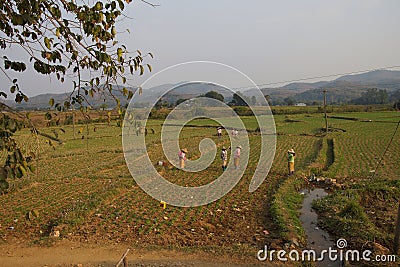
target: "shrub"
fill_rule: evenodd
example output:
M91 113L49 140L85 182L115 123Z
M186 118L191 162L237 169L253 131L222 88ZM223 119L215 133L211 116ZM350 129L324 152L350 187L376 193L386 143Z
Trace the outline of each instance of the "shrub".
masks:
M233 108L236 113L240 116L252 116L254 115L252 111L249 107L241 106L237 106Z

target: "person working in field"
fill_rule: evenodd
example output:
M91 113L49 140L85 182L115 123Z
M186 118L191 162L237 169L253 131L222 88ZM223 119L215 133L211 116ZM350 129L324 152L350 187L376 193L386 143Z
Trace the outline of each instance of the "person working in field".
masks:
M239 147L238 145L234 152L234 163L235 169L236 171L239 167L239 163L240 157L242 146L239 145Z
M219 127L218 126L217 131L218 138L221 138L222 136L222 129L223 128Z
M221 155L222 163L222 170L225 171L227 167L228 154L226 148L224 147L222 147Z
M184 169L185 165L185 161L187 160L186 155L188 152L186 148L182 148L184 149L181 149L179 153L178 152L178 156L181 170L182 169Z
M236 129L232 129L231 134L233 137L237 137L238 135L238 130Z
M295 151L293 149L289 149L291 150L288 150L288 169L289 175L293 175L294 173L294 169L295 155Z

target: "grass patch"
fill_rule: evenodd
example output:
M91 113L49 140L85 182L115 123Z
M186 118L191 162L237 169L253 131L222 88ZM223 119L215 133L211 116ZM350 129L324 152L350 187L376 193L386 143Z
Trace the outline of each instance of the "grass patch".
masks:
M304 180L297 176L292 176L285 180L276 192L273 198L271 208L271 213L276 224L280 232L281 237L288 241L294 238L302 242L306 241L303 227L299 218L299 210L301 207L303 199L303 196L299 194L298 189L303 186Z
M352 246L356 247L360 247L368 241L375 241L389 247L391 246L393 232L391 231L394 227L394 221L397 202L400 196L400 181L389 181L379 180L377 181L370 181L354 185L352 188L334 193L325 198L318 200L313 203L313 207L321 216L320 226L336 236L351 240ZM385 212L388 217L386 221L379 213L381 209L388 209ZM388 221L386 230L379 223Z

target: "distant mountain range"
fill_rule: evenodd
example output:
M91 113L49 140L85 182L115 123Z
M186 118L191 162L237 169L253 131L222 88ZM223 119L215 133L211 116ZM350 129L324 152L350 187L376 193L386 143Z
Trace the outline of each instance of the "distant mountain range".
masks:
M312 83L292 83L279 88L263 88L261 89L264 95L269 95L273 103L281 103L286 98L291 98L296 102L307 102L305 103L319 102L323 102L323 90L327 90L328 101L336 104L347 103L358 98L369 89L375 88L380 89L385 89L390 94L400 89L400 71L377 70L360 74L342 76L335 80L329 82L325 81ZM243 93L247 96L251 96L255 89L251 89Z
M400 71L378 70L360 74L342 76L334 81L323 81L312 83L293 83L277 88L261 88L263 95L269 95L273 104L283 104L286 98L291 98L296 102L315 103L319 103L323 101L323 90L327 90L328 101L336 104L347 103L360 97L362 93L372 88L383 89L390 93L400 90ZM174 103L180 99L189 99L206 93L210 91L215 91L223 95L225 102L229 102L232 98L232 92L222 87L213 84L203 83L183 83L179 85L164 84L159 86L144 90L141 96L134 99L137 104L145 105L157 100L161 96L169 89L175 87L169 93L164 95L162 100L170 103ZM18 104L11 100L0 99L8 105L20 109L45 109L49 108L49 101L52 97L57 102L63 103L69 97L71 93L65 93L61 94L43 94L35 96L29 98L29 102ZM97 94L92 98L88 96L87 99L92 106L99 108L100 106L108 108L113 108L117 105L114 98L110 93L106 92L102 94ZM122 87L114 86L113 95L121 100L121 105L126 105L128 102L121 92ZM246 97L250 98L255 95L255 88L240 92ZM126 88L135 92L137 88Z
M0 102L1 101L10 106L17 109L27 110L50 109L49 100L54 98L54 102L63 104L67 100L72 96L76 96L78 94L75 92L69 92L71 93L50 94L52 93L45 94L41 94L36 96L30 97L28 102L17 103L12 100L5 100L4 98L0 98ZM124 88L121 86L113 86L112 94L106 90L101 93L97 93L92 97L86 95L81 90L81 95L83 95L91 106L98 108L101 106L105 108L114 108L116 105L115 97L121 100L121 105L125 105L128 101L126 96L123 96L122 89ZM136 91L136 88L127 87L128 90Z

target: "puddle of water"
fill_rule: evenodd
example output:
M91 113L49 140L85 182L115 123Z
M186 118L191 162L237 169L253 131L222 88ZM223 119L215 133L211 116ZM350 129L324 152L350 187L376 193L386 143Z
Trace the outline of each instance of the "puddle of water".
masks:
M306 189L301 192L305 194L305 197L303 201L303 205L300 211L301 213L300 218L302 225L307 237L307 249L312 249L316 251L319 257L321 251L329 249L329 247L335 247L335 243L334 241L327 232L319 228L317 224L318 222L318 216L316 212L312 209L312 204L313 200L316 200L324 197L328 195L328 194L325 190L320 188L317 188L312 190ZM339 261L333 262L325 257L324 261L316 262L317 266L342 266Z

